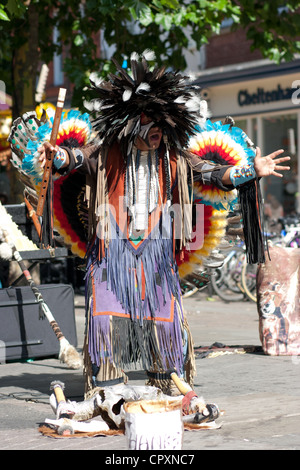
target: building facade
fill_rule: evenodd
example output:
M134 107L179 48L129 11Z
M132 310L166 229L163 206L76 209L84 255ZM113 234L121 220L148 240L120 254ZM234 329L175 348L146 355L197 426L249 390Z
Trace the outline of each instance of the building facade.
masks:
M225 29L219 36L215 36L205 48L205 58L200 65L195 82L201 87L201 94L208 102L212 120L222 120L228 115L232 116L237 126L243 129L261 150L264 156L278 149L283 149L291 158L290 171L284 173L283 178L270 177L264 178L262 187L266 209L272 209L274 217L281 214L282 208L284 216L300 212L300 65L300 57L289 63L276 64L262 58L259 51L250 52L250 42L246 40L245 34L241 31L231 32Z
M212 121L222 119L228 115L232 116L237 126L243 129L261 150L264 156L278 149L283 149L291 158L290 171L284 173L283 178L269 177L264 179L263 186L264 199L266 204L271 204L277 200L283 208L284 214L288 215L300 211L299 201L300 183L300 149L298 144L300 139L300 59L291 63L279 65L271 64L264 60L232 66L227 66L220 69L207 69L199 75L196 82L202 87L201 93L208 101Z

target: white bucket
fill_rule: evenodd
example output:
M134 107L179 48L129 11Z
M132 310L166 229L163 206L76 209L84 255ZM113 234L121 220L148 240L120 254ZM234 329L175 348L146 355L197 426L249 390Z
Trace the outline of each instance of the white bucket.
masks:
M181 401L145 401L141 400L136 402L128 402L124 404L125 418L125 433L127 440L127 447L131 450L182 450L183 428Z

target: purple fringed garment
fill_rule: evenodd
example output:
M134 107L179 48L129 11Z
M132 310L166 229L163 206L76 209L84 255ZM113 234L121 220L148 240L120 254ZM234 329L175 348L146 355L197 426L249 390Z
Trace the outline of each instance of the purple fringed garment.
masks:
M101 362L108 359L122 368L129 368L134 364L140 364L145 369L152 369L154 360L164 370L174 367L180 372L183 368L183 349L182 332L183 316L180 298L180 289L177 269L173 256L173 243L171 238L164 239L160 231L155 229L155 238L150 238L153 233L136 248L128 239L121 238L118 233L113 236L102 260L98 260L99 242L98 238L91 249L87 274L87 287L92 296L90 307L89 332L88 344L91 362L99 366Z
M179 280L173 244L172 220L169 214L162 214L162 207L167 208L165 172L161 162L158 171L162 206L158 205L149 218L149 225L141 240L134 241L129 237L127 208L119 203L124 194L125 180L124 161L116 147L109 153L107 163L108 199L110 206L110 223L111 229L108 247L104 249L104 241L96 238L88 252L88 266L86 279L87 295L90 302L88 328L88 351L91 363L97 367L107 361L113 362L118 368L125 369L138 365L147 370L155 368L163 371L175 367L178 372L183 371L183 326L184 320L181 302ZM173 203L179 202L176 182L176 170L177 166L176 155L172 153L170 161Z

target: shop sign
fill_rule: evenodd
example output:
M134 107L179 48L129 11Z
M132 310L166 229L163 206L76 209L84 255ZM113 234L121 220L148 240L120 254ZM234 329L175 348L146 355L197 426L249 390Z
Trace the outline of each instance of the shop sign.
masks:
M300 98L300 81L296 80L292 85L292 87L282 88L279 84L276 89L269 91L265 91L265 89L260 87L253 93L248 91L247 89L241 90L238 93L238 102L240 106L245 106L257 104L262 104L284 100L292 100L294 103L297 99L299 103Z

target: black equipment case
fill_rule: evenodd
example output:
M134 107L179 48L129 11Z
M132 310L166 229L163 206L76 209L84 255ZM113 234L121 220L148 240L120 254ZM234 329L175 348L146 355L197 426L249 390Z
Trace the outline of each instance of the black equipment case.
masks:
M18 287L9 287L4 289L0 289L0 349L2 362L24 359L57 356L59 352L60 345L47 319L42 312L40 307L30 286L22 286ZM74 292L72 286L64 284L46 284L37 286L44 300L58 324L63 334L70 344L77 347L77 338L74 305Z

